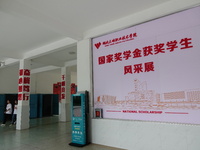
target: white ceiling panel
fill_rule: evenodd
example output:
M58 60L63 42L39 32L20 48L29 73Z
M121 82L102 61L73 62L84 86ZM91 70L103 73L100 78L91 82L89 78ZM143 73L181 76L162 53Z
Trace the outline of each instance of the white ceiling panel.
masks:
M10 58L17 59L22 59L26 53L37 49L44 46L63 39L70 38L78 41L82 39L85 32L91 29L104 24L133 14L169 1L170 0L0 0L0 62ZM35 63L35 68L42 66L49 65L62 66L67 61L76 60L76 46L72 46L66 49L57 50L42 56L33 59L33 63ZM71 50L74 54L68 54Z

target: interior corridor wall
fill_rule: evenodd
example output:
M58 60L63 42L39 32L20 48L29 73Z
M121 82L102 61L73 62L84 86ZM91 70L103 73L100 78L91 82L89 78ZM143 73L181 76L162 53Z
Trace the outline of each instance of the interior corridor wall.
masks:
M56 69L56 70L47 71L39 73L33 74L32 73L31 86L31 93L35 93L38 94L40 93L45 94L49 94L53 93L53 84L59 82L60 82L61 78L61 73L60 69Z
M53 83L56 83L60 81L60 71L59 69L57 70L53 70L51 71L34 74L31 74L31 93L52 93L53 91ZM4 68L0 69L0 93L18 93L18 85L19 73L18 75L19 70L19 66L17 63L16 65L8 66Z
M131 150L135 149L140 150L199 150L200 144L200 125L174 124L170 123L154 122L148 122L142 121L107 119L99 119L91 118L91 137L92 143L100 144L110 146ZM85 34L85 39L78 42L77 57L77 76L78 90L86 90L90 91L90 105L92 110L93 106L92 87L92 80L91 76L92 72L91 63L91 47L90 38L104 34L113 31L117 30L139 23L153 19L158 17L176 12L192 6L200 4L200 0L172 0L166 3L133 15L95 28L96 29L92 29ZM93 114L93 111L90 112Z
M8 66L4 68L1 68L0 71L0 94L9 93L17 93L18 91L18 82L19 76L18 71L19 73L19 66L20 65L16 64L12 66Z
M31 93L33 93L40 94L38 93L48 94L53 93L53 84L54 84L61 81L61 69L57 69L55 70L47 71L39 73L31 74ZM71 72L71 83L73 83L77 84L77 73L75 72Z
M73 83L77 84L77 72L71 72L71 83Z
M39 93L48 94L53 93L53 84L61 81L61 73L60 69L55 69L57 70L52 70L50 71L32 74L31 75L31 94ZM18 93L18 85L19 73L18 75L19 69L19 65L17 64L14 65L5 67L0 69L0 94L8 93ZM71 83L73 83L77 84L77 72L73 72L75 71L71 72Z

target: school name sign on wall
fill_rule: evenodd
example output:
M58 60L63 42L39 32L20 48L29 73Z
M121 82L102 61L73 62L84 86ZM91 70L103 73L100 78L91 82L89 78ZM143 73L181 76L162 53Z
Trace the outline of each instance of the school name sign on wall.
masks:
M94 108L103 108L103 114L104 118L126 119L152 121L171 122L181 123L200 124L200 66L200 7L197 7L145 23L113 33L92 39L93 61L93 75L94 97Z

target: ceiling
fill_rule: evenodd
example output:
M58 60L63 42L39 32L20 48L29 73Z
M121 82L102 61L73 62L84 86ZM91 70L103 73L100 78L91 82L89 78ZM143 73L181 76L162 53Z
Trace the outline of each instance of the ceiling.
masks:
M169 1L170 0L0 0L0 63L9 60L19 60L25 58L31 59L33 63L33 69L51 65L54 66L60 67L64 66L65 62L76 60L76 42L84 38L84 33L91 29L107 23L133 14L152 7L159 4ZM43 52L43 49L52 46L48 51ZM69 42L68 47L61 44L66 43L68 40Z

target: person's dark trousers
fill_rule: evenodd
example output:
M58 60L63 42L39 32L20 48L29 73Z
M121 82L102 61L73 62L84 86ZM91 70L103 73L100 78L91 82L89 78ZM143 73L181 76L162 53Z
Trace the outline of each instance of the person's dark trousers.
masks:
M11 114L5 114L4 117L3 124L5 124L7 120L9 120L11 118Z
M12 116L12 120L11 124L15 124L16 120L16 114L13 114Z

